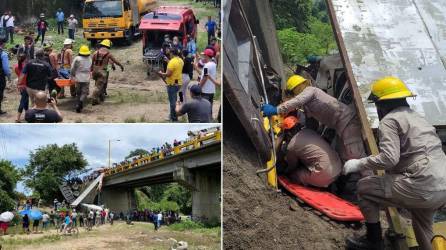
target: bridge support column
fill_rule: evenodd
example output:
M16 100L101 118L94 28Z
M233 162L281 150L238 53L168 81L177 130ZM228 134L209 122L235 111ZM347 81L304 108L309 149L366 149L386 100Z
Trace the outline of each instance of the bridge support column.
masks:
M123 212L125 215L129 211L136 208L136 202L134 192L134 190L132 189L107 188L102 190L101 196L102 204L107 208L108 208L116 214Z
M195 220L199 220L206 223L215 224L220 224L221 220L221 175L220 171L207 171L199 170L194 172L194 185L196 189L192 191L192 218Z

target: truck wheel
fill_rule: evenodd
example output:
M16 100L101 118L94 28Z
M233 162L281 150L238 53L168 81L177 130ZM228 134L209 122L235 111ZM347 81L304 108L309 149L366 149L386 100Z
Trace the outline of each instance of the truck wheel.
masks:
M90 39L92 40L88 40L90 41L90 45L91 49L94 49L97 43L97 40L93 39Z
M127 36L125 37L125 41L126 45L130 46L132 44L133 40L133 30L132 28L127 32Z

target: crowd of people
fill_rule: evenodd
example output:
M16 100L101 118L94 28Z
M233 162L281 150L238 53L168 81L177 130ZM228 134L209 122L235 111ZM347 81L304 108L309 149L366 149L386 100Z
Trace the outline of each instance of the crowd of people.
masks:
M115 170L127 167L137 167L147 163L150 161L157 160L162 157L166 157L170 156L175 155L174 148L183 145L190 144L190 142L199 139L216 132L220 130L219 126L211 129L203 129L196 132L188 131L188 138L183 140L179 140L175 139L172 143L166 142L162 146L158 147L154 147L146 154L141 154L132 158L128 158L118 163L113 163L111 169L104 167L103 170L105 172L112 172ZM193 145L189 145L180 149L180 152L184 152L195 147ZM97 177L97 172L93 172L96 174L91 176L96 176ZM200 145L202 145L204 141L200 141ZM95 178L89 178L92 180Z
M17 87L20 98L17 110L16 122L26 121L33 123L37 122L54 123L63 121L63 116L57 105L57 100L65 97L65 86L69 86L70 96L76 99L74 110L80 114L86 105L90 90L90 81L95 81L94 88L91 97L93 106L104 102L107 95L107 88L110 69L115 70L117 65L124 72L124 67L113 55L110 50L112 42L107 39L101 41L96 47L94 52L86 45L82 45L77 53L73 49L78 21L72 14L66 19L64 13L60 8L55 15L58 33L63 35L65 23L68 23L68 36L63 43L63 48L59 51L55 50L52 42L44 39L49 26L45 14L41 14L36 24L37 36L32 33L25 36L22 44L14 47L13 51L17 58L17 63L11 72L8 54L4 49L7 42L13 43L14 23L14 17L9 10L1 17L0 22L9 35L5 38L0 40L0 115L7 113L1 107L6 83L11 82L14 72L17 78ZM209 123L213 121L213 104L216 92L216 86L221 85L217 78L217 65L220 59L220 49L217 23L210 15L205 25L208 37L208 44L201 54L197 52L196 38L187 34L187 43L183 44L178 36L165 35L161 51L163 63L163 68L158 73L165 83L168 96L169 108L169 115L167 119L172 122L177 122L179 116L187 115L188 121L192 123ZM194 73L199 75L194 79ZM40 46L35 45L40 41Z
M138 211L138 210L129 211L125 216L123 212L120 212L120 217L123 221L125 219L129 225L131 221L150 222L154 224L154 229L157 230L163 225L169 225L181 221L181 218L177 212L171 211L161 212L163 211L153 211L146 209Z
M181 43L179 37L175 36L171 38L169 34L165 34L160 56L163 58L163 69L157 73L164 79L167 86L167 90L169 101L169 116L167 120L173 122L178 121L178 116L187 115L189 123L208 123L213 121L212 107L216 91L216 86L221 85L217 78L217 65L220 59L220 46L216 36L217 24L210 15L205 26L208 36L208 44L202 52L198 53L195 39L191 35L187 35L187 42L185 46ZM196 83L191 83L194 79L194 72L198 74L196 78Z

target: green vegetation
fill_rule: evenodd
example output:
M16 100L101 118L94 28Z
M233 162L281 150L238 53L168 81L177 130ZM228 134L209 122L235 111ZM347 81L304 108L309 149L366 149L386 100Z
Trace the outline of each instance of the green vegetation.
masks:
M26 185L33 190L34 195L38 196L47 202L51 202L54 198L63 199L62 195L59 189L59 185L65 180L77 176L82 173L87 165L87 162L75 143L59 146L56 144L48 145L41 147L30 153L30 160L23 173Z
M282 56L285 63L290 65L299 64L306 64L307 57L313 55L323 56L328 54L337 48L332 29L328 19L327 11L324 0L297 0L295 1L273 1L273 7L274 15L278 31L278 35Z
M140 149L136 149L130 152L125 158L130 158L132 157L141 155L145 155L149 153L147 150L139 148Z
M18 181L20 180L19 174L14 165L9 161L4 160L0 160L0 210L1 212L10 210L9 211L13 210L16 205L16 201L17 195L14 190Z
M206 234L213 234L217 236L220 235L221 231L221 227L219 223L209 224L205 224L198 222L193 221L189 219L184 219L179 223L175 223L168 226L168 229L172 231L180 231L178 232L189 231L196 232Z
M167 211L169 210L178 212L178 211L184 214L190 214L192 207L192 201L191 192L185 188L176 183L170 184L163 184L143 187L143 188L135 190L136 201L138 210L142 210L147 209L154 211Z

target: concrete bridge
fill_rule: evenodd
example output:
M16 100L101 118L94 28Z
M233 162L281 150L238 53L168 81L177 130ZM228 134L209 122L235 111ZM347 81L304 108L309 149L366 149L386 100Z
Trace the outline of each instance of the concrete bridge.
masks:
M105 171L99 178L103 177L102 184L102 188L99 195L96 188L87 188L72 205L76 206L80 203L92 203L97 199L99 204L103 204L111 210L118 213L136 209L136 203L134 195L134 189L139 187L172 182L177 182L186 187L192 191L192 218L196 220L207 221L220 221L221 201L221 134L219 130L201 138L193 140L173 148L169 154L163 153L151 155L147 155ZM99 182L93 182L92 185L99 185Z

